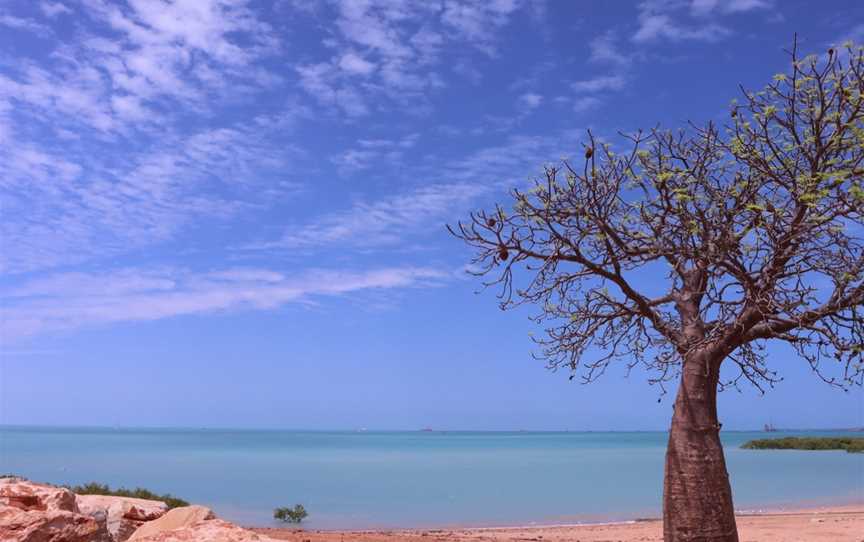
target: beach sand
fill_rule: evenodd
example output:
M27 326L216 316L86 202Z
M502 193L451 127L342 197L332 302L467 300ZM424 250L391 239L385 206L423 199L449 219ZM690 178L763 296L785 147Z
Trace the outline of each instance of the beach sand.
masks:
M544 526L456 529L357 531L316 531L296 529L258 528L253 530L276 539L297 542L429 542L444 541L481 542L662 542L662 523L658 520L646 520L637 522L596 525ZM740 542L864 542L864 504L767 513L738 515Z

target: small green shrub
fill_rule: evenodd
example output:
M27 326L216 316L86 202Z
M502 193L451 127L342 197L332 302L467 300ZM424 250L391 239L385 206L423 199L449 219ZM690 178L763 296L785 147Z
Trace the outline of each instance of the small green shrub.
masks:
M296 504L293 508L287 507L282 507L274 509L273 517L278 520L288 523L299 523L308 516L308 514L302 504Z
M102 484L95 482L91 482L83 485L73 486L64 486L71 490L73 493L85 495L103 495L127 497L161 501L166 503L169 508L174 508L188 506L188 502L169 494L160 495L144 488L136 488L131 490L121 487L116 489L112 489L106 484Z
M845 450L850 453L864 453L864 437L784 437L786 438L766 439L760 439L749 441L741 446L745 449L784 449L807 450Z

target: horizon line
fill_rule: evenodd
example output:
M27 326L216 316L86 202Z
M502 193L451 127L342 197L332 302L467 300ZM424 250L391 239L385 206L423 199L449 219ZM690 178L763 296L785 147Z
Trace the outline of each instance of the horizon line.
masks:
M99 425L77 424L60 425L56 424L18 424L0 423L0 429L93 429L118 430L220 431L304 432L315 433L464 433L668 433L670 429L525 429L455 429L426 427L409 429L383 428L312 428L197 426L186 425L180 426L122 425ZM853 426L849 427L780 427L768 432L761 428L731 428L720 431L731 432L758 432L762 433L804 431L864 432L864 426Z

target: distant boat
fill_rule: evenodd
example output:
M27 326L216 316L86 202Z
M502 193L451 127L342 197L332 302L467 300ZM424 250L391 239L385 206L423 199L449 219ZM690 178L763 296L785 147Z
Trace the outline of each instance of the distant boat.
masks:
M777 430L773 424L768 423L764 425L764 432L776 432Z
M421 429L421 432L433 432L433 429L429 427L423 427L425 428Z

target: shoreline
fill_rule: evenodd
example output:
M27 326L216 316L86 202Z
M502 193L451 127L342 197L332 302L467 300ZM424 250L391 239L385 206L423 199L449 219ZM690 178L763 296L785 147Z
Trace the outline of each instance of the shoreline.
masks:
M380 529L341 529L337 530L305 529L301 526L293 527L246 527L253 531L276 539L297 542L326 542L337 538L342 542L390 542L430 540L457 540L467 542L539 541L548 542L579 540L583 542L598 542L611 539L623 541L662 541L662 520L658 518L640 518L616 522L553 524L537 524L506 526ZM741 537L767 542L791 540L825 541L860 540L864 529L864 501L855 504L823 506L782 510L777 509L762 511L737 511L736 516Z
M413 525L383 524L354 527L335 527L282 524L272 521L267 524L245 522L241 520L235 522L250 530L265 530L269 529L329 533L369 533L392 532L476 531L519 530L555 528L575 528L589 526L605 526L628 525L661 521L663 515L640 515L632 516L608 514L591 514L597 519L573 519L527 521L508 523L468 523L462 522L417 524ZM811 501L803 500L796 503L778 504L768 504L734 510L736 518L775 516L791 516L823 513L827 514L861 510L864 515L864 488L860 497L851 497L816 500Z

